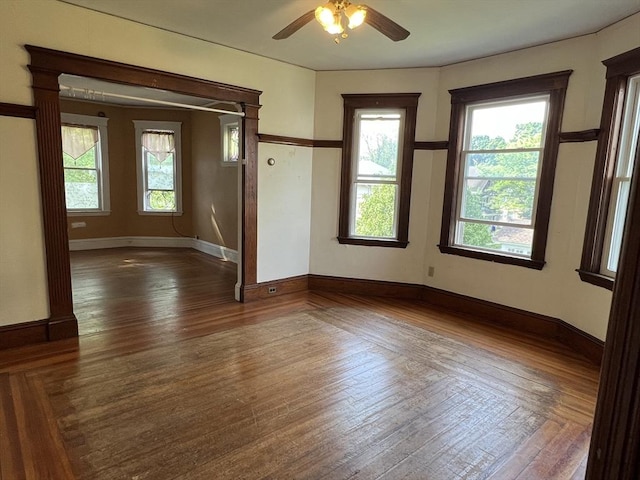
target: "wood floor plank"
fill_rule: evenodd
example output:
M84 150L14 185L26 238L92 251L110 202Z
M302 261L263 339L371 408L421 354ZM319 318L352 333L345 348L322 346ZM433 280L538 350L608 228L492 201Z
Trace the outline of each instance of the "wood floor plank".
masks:
M125 249L72 253L74 300L81 338L0 352L0 479L164 480L257 479L490 479L577 480L584 474L598 381L598 369L554 341L519 335L418 301L348 295L332 292L303 292L244 305L233 301L236 267L188 249Z

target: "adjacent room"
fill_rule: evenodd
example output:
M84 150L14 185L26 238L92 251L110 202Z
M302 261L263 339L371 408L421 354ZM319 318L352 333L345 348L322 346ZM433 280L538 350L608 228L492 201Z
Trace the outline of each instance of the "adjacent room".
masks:
M0 424L0 479L374 479L637 480L640 476L640 323L640 0L539 2L446 0L208 1L6 0L0 3Z

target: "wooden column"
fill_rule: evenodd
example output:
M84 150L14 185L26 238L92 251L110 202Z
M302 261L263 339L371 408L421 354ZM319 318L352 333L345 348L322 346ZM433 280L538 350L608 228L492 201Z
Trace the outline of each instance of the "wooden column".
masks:
M39 166L39 174L41 193L48 287L50 316L48 320L48 340L54 340L78 336L78 323L73 311L65 199L63 161L62 162L58 72L30 66L33 82L34 101L36 110L36 119Z
M242 158L246 160L242 166L243 183L242 194L242 211L243 215L242 226L242 245L243 251L242 274L242 298L246 287L257 283L257 188L258 166L258 117L259 105L243 104L244 115L243 122L244 141Z

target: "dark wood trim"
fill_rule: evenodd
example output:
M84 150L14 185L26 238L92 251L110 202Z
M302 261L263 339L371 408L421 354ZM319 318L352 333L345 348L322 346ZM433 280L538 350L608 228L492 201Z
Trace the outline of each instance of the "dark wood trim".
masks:
M0 327L0 350L9 348L18 347L30 344L45 342L48 340L48 327L49 321L45 319L18 324L3 326Z
M256 104L245 103L241 105L245 114L242 120L242 130L244 135L242 162L242 202L241 206L242 214L242 228L241 237L242 241L241 256L241 284L255 284L257 280L257 202L258 166L257 162L258 154L258 147L257 136L259 119L258 114L260 106ZM244 300L241 289L240 301Z
M48 320L48 329L47 333L49 341L52 341L76 337L78 336L78 324L75 315L71 315L66 317L53 317Z
M338 236L337 239L340 244L346 244L366 246L373 246L393 248L406 248L410 242L407 241L400 241L392 239L378 239L370 238L348 237L344 237Z
M316 148L343 148L343 141L341 140L313 140L313 147Z
M603 61L602 63L607 67L606 78L616 77L622 75L628 76L628 75L633 74L639 70L638 61L640 57L640 47L627 51Z
M549 223L562 119L565 97L571 70L558 72L451 90L451 114L444 199L440 241L439 248L442 253L455 254L479 259L540 269L544 266ZM549 94L549 113L543 157L543 162L539 181L531 259L525 261L519 258L485 252L478 252L454 246L455 228L460 185L461 153L464 140L464 128L466 109L468 103L529 96L543 93Z
M635 151L635 166L632 181L620 259L620 265L615 284L607 334L597 403L586 475L587 480L613 479L620 480L634 480L640 478L640 323L640 247L640 144Z
M0 102L0 116L6 116L23 118L36 119L36 108L32 106L21 105L17 104Z
M589 142L598 140L599 136L600 129L590 129L588 130L572 132L561 132L559 135L559 142L562 143Z
M258 133L258 139L260 143L267 143L276 144L297 146L308 147L314 147L314 140L301 138L283 136Z
M365 246L381 246L399 248L405 248L408 242L411 191L417 110L420 93L408 93L394 94L386 93L384 94L343 94L344 106L343 129L343 143L341 167L341 180L338 237L339 242ZM353 171L353 155L354 125L356 110L366 108L392 108L405 110L404 127L402 142L402 154L398 206L398 222L396 228L396 238L387 240L356 237L350 236L350 226L351 194Z
M277 144L318 148L343 148L343 140L320 140L283 136L258 133L259 142ZM560 143L586 142L598 140L599 129L591 129L589 130L570 132L560 132ZM448 150L449 141L445 140L443 141L414 141L414 150L424 150L429 151Z
M540 270L544 267L545 262L531 259L502 255L495 253L474 250L448 245L438 245L440 252L444 254L449 254L498 263L513 265Z
M629 76L640 72L640 47L602 62L607 66L606 82L595 161L592 180L590 198L581 261L579 271L581 280L597 286L612 289L612 283L602 282L600 277L601 264L603 255L611 197L613 179L615 175L616 160L622 122L625 96Z
M282 295L299 292L308 291L308 275L301 275L303 276L292 277L254 284L244 285L243 290L244 301L248 302L276 297ZM275 292L270 293L270 288L276 288Z
M286 145L319 148L342 148L343 144L342 140L320 140L283 136L258 133L258 138L260 143L266 143Z
M469 315L471 319L498 326L520 333L525 333L546 338L552 338L573 349L596 364L600 364L604 345L602 341L557 318L539 314L422 285L372 280L314 275L309 275L309 290L330 291L352 294L381 296L408 299L421 300L438 307Z
M473 102L504 98L515 97L556 90L562 90L566 89L568 78L574 70L565 70L556 72L514 79L479 85L449 90L452 97L452 103L460 103L465 104Z
M582 270L577 268L576 272L577 271L582 281L598 286L605 288L612 291L614 286L614 279L601 274Z
M418 141L414 142L414 150L427 150L431 151L440 150L447 150L449 145L449 141Z
M244 113L243 122L244 139L243 143L242 230L241 282L248 284L256 284L257 266L257 178L258 116L260 91L91 57L27 45L26 49L30 55L29 69L32 75L41 190L49 301L51 316L48 320L48 338L52 340L77 335L77 322L73 313L64 187L61 146L58 76L63 73L84 76L119 83L160 89L217 100L233 101L241 105Z
M384 281L320 275L309 274L308 286L309 290L326 291L331 291L349 294L389 297L408 299L421 300L423 285Z

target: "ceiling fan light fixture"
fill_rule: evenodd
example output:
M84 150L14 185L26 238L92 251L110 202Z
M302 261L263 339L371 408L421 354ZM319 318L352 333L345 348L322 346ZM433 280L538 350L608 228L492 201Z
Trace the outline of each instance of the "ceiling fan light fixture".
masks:
M334 17L334 22L329 25L326 26L325 29L329 34L336 35L340 34L344 32L344 28L342 25L341 18L340 14L336 14Z
M366 16L366 8L361 5L357 5L350 4L345 10L345 14L349 21L348 27L351 29L354 29L364 23Z
M322 25L325 30L330 26L334 24L335 22L334 18L336 13L335 5L331 2L327 2L329 3L320 6L315 9L315 17L318 22Z

